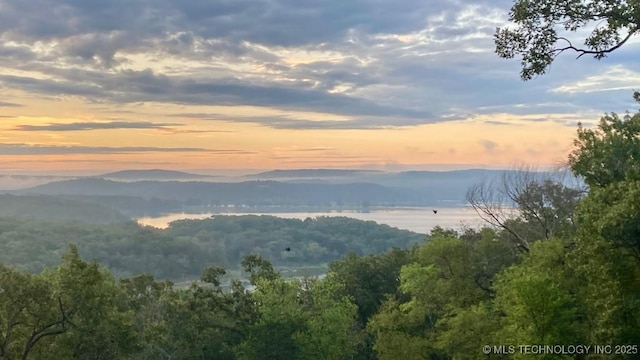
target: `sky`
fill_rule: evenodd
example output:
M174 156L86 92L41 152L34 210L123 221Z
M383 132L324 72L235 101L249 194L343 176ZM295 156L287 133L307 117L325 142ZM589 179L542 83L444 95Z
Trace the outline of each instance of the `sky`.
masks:
M507 15L513 1L497 0L346 0L0 0L0 172L99 172L129 169L169 169L205 172L219 170L318 168L357 168L395 171L413 169L503 168L522 163L541 167L562 165L571 149L578 122L592 127L603 114L638 110L630 93L640 87L640 36L601 61L563 53L545 75L524 83L519 77L519 59L501 60L494 52L493 35L497 27L508 26Z

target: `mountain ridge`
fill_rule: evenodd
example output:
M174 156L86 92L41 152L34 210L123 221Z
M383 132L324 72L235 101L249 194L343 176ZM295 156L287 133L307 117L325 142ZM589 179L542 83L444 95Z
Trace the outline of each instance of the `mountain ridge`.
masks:
M293 177L325 177L346 176L350 176L364 174L372 174L377 173L381 174L386 172L379 170L370 170L348 169L335 169L313 168L308 169L278 169L252 174L245 176L249 178L262 178Z
M165 181L178 180L188 180L214 178L216 176L208 175L198 174L174 170L156 169L132 169L130 170L123 170L97 175L92 177L121 180L161 180Z

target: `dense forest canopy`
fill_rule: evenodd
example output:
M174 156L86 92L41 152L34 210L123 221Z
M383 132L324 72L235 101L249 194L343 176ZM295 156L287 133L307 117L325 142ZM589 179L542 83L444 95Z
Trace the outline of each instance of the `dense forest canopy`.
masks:
M277 265L298 267L323 265L350 252L360 256L384 252L394 247L407 248L424 240L425 235L377 224L344 217L322 217L304 220L279 218L271 216L223 216L202 220L183 220L172 223L170 227L163 230L140 226L132 222L108 224L92 224L80 222L44 222L0 217L0 262L28 272L40 272L46 267L55 267L59 262L59 258L69 244L75 244L83 258L94 259L111 270L116 276L130 276L142 273L149 273L160 279L180 280L197 278L206 266L213 265L237 268L245 255L252 253L260 254Z
M96 202L90 202L76 201L72 199L42 195L22 195L0 194L0 218L18 218L35 220L56 222L61 221L76 221L88 223L106 224L124 222L130 219L110 206Z

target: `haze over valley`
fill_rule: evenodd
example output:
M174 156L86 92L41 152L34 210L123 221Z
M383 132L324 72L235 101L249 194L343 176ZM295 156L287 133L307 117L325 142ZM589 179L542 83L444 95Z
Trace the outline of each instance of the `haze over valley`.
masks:
M366 211L383 207L462 207L466 205L466 192L474 183L499 179L504 171L480 169L444 172L424 171L396 172L324 169L273 171L241 176L215 176L163 170L127 171L94 176L59 179L54 177L39 178L50 181L33 187L28 180L23 186L16 185L16 175L10 178L14 194L34 194L54 196L111 207L132 218L176 212L189 212L193 213L218 211L261 212L294 212L344 210Z

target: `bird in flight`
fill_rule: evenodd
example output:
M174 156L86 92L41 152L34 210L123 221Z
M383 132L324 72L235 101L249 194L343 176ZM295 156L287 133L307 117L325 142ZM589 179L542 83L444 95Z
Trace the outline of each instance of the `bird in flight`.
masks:
M433 213L436 214L437 214L438 210L435 210L434 208Z

